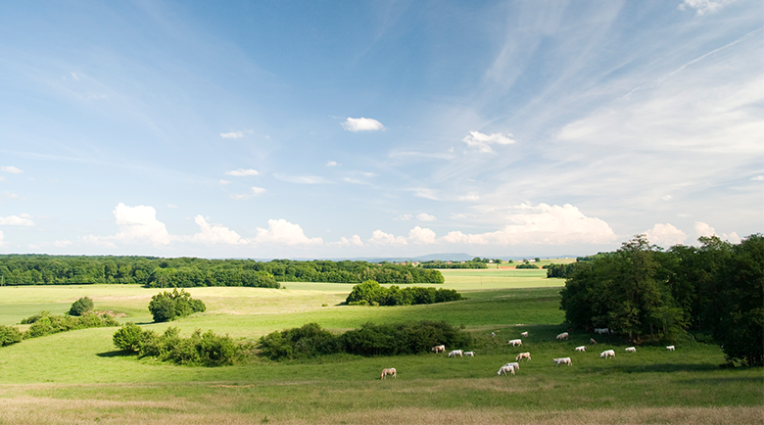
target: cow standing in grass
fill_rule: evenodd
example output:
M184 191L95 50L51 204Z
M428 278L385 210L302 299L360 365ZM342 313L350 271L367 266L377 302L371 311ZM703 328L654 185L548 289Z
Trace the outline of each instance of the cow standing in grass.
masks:
M395 368L384 368L381 374L381 378L379 379L385 379L386 376L391 376L395 378L397 378L397 373Z

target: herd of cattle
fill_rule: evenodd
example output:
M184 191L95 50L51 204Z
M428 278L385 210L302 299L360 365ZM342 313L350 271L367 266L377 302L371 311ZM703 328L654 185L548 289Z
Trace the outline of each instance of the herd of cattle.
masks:
M502 366L497 373L497 375L515 374L520 369L519 365L519 361L524 360L531 361L530 352L522 352L517 355L514 362L508 363ZM448 357L465 356L470 357L474 357L474 351L453 350L448 353ZM570 357L555 358L551 361L556 365L565 365L572 366L572 361ZM396 368L388 368L382 370L381 379L390 376L397 378ZM615 351L611 349L601 352L599 358L608 358L615 357ZM446 352L445 344L432 347L431 351L437 354ZM508 345L515 347L523 345L521 339L508 340ZM605 328L598 328L594 330L596 334L602 335L614 332ZM558 341L568 340L569 336L568 331L555 336ZM575 352L586 352L586 346L580 346L575 348ZM631 353L636 353L636 347L627 347L624 352ZM675 351L675 346L671 345L665 348L669 351ZM521 337L526 337L530 334L526 331L521 333ZM595 340L590 338L590 344L598 344ZM492 336L496 334L492 333Z

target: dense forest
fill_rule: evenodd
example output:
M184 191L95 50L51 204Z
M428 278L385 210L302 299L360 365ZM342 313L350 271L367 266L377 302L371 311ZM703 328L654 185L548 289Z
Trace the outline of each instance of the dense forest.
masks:
M627 242L617 251L598 255L586 261L579 262L569 271L561 302L568 324L578 328L609 328L637 343L666 341L671 342L688 329L710 332L714 340L719 343L730 360L739 360L751 365L764 365L764 236L757 234L744 239L739 245L725 242L716 237L700 237L701 247L677 245L665 251L651 244L641 235Z
M104 283L133 283L154 287L242 286L279 288L282 281L357 283L372 279L381 283L443 283L444 279L439 271L423 269L408 265L376 264L359 261L307 261L275 260L268 262L240 259L215 260L185 257L179 258L168 258L125 256L59 256L37 255L0 255L0 274L5 285Z

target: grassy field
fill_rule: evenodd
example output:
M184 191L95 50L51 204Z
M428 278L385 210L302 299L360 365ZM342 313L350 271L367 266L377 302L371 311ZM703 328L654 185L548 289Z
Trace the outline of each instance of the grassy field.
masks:
M469 280L491 271L447 271L445 287L461 291L466 301L424 306L390 307L352 307L340 305L353 285L310 283L286 283L287 290L251 288L192 288L187 291L207 304L208 311L171 323L187 334L200 327L251 341L268 332L315 322L337 331L356 327L365 322L389 322L426 319L445 320L475 333L483 345L474 358L450 358L434 354L368 358L347 355L280 363L262 360L225 368L185 367L122 355L112 345L113 328L88 329L34 339L0 349L0 424L77 424L91 422L114 424L243 423L761 423L764 416L764 377L761 369L719 369L724 357L719 347L690 340L677 341L677 352L668 352L662 347L639 347L637 354L625 355L623 342L616 338L574 333L570 341L558 342L553 337L562 330L563 311L559 310L559 287L563 281L495 270L497 280L482 283ZM0 324L13 324L43 309L62 314L81 295L94 298L96 309L128 314L119 321L133 321L162 332L169 324L152 324L146 305L157 290L128 285L92 285L55 287L0 287ZM531 351L534 360L523 364L517 376L496 376L497 369L521 351ZM385 367L397 367L399 378L379 381L379 371ZM600 342L586 353L574 353L574 347L587 344L592 336ZM528 331L521 348L508 347L506 341ZM551 358L571 356L574 366L553 366ZM610 347L617 351L615 359L599 359L597 353Z

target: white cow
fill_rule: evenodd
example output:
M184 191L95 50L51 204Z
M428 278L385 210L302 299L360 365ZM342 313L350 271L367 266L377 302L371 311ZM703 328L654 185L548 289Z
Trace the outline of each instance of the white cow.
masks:
M438 353L445 353L446 348L445 345L437 345L439 346L434 346L431 351L432 351L437 354Z
M449 351L448 357L454 357L458 355L458 356L462 357L463 355L463 351L461 350L454 350L450 352Z
M592 338L590 338L590 344L597 344L597 341Z
M594 332L601 335L610 333L608 328L596 328L595 327Z
M666 347L666 349L669 351L675 351L675 347L674 345L671 345Z
M615 357L615 353L614 350L606 350L601 353L599 357L603 358Z
M506 375L508 373L512 373L510 374L515 375L515 370L512 366L504 365L506 366L502 366L497 373L497 375L502 375L502 374Z
M510 366L514 368L516 370L514 371L519 371L520 367L519 368L519 363L515 362L511 362L513 363L508 363L504 366Z
M576 347L575 350L577 352L584 352L586 351L586 347L584 346L578 346L580 347Z
M381 374L381 379L385 379L386 376L391 376L395 378L397 378L397 373L395 368L384 368Z
M634 347L628 347L624 350L627 352L636 353L636 348Z
M566 364L570 366L572 366L572 362L570 357L565 357L567 358L559 358L553 359L553 362L557 365Z
M474 357L474 352L472 351L466 351L468 352L463 352L464 356Z
M528 337L528 332L526 331L524 332L523 332L520 334L522 338L523 337Z
M558 335L557 335L556 339L559 340L568 340L569 334L568 332L565 332Z
M531 357L529 352L522 352L524 353L519 353L516 357L516 362L522 360L522 359L526 359L529 361L531 361Z
M513 339L515 340L510 340L507 345L518 346L522 345L522 340L520 339Z

